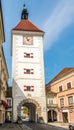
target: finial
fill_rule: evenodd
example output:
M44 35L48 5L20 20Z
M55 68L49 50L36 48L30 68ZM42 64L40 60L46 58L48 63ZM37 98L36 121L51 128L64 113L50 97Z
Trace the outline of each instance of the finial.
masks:
M21 19L28 19L28 14L27 9L25 4L24 3L21 15Z

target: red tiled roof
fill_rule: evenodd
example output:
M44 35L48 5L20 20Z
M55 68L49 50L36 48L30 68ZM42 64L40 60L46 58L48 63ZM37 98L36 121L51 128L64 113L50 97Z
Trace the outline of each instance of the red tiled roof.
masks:
M16 30L27 31L32 31L39 32L43 32L43 31L39 29L28 20L26 19L22 19L18 24L17 26L12 29L12 30Z
M74 71L74 68L64 68L61 72L56 75L50 82L51 83L57 80L63 76L64 76L70 72Z

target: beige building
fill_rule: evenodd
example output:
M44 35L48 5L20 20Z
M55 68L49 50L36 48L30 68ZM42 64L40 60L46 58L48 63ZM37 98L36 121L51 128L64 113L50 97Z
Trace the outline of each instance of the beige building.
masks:
M6 110L6 120L7 122L11 122L12 120L12 87L8 87L7 89L7 93L6 97L9 108Z
M8 79L8 73L6 65L5 56L4 58L4 53L3 49L2 44L4 41L4 31L3 22L2 11L1 4L1 0L0 1L0 124L3 124L5 122L5 118L6 108L8 108L8 105L6 99L6 95L8 84L7 85Z
M56 100L57 105L58 103L57 112L57 121L67 123L67 122L70 123L74 123L74 68L66 68L64 69L55 77L54 78L47 86L49 86L47 87L51 89L51 91L52 91L56 93L57 93Z
M4 41L4 31L3 20L2 13L1 0L0 1L0 46Z
M57 93L51 91L51 88L46 86L46 95L47 109L47 116L48 122L58 121L57 120L57 110L58 104L57 106L56 99Z

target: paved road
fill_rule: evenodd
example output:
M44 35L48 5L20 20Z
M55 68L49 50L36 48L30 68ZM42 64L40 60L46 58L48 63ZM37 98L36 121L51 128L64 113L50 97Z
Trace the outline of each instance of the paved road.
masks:
M38 124L40 123L36 124L38 123L28 122L30 123L26 122L23 124L23 130L25 130L26 125L27 126L26 130L67 130L67 129L53 126L51 126L43 124Z
M9 123L5 123L7 124L2 124L4 125L0 126L0 130L21 130L21 129L17 124Z
M11 123L5 124L2 125L4 126L0 126L0 130L68 130L66 129L57 127L43 124L38 124L40 123L36 124L38 123L28 122L26 122L20 125Z

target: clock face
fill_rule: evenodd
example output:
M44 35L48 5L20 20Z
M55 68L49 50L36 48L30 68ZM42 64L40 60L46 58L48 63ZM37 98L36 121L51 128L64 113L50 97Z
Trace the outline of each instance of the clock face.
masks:
M25 36L27 37L24 37L24 44L31 45L33 44L33 37L29 36Z

